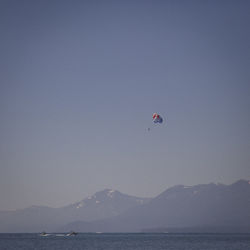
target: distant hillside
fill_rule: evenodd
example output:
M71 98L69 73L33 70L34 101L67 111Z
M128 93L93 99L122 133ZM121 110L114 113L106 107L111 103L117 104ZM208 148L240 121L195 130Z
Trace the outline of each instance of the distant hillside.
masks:
M34 206L24 209L13 211L4 211L0 212L0 232L31 232L50 231L54 231L66 224L78 220L91 221L98 220L119 215L120 214L133 207L144 204L151 200L148 198L140 198L123 194L117 191L109 189L107 189L86 198L81 201L71 205L59 208L54 208L38 206Z
M59 208L53 208L38 206L34 206L24 209L13 211L4 211L0 212L0 232L35 232L48 231L46 232L58 231L99 232L139 232L143 231L162 232L237 232L250 232L250 181L241 180L231 185L215 184L207 184L192 186L187 186L179 185L168 189L156 197L151 199L147 198L140 198L123 194L117 191L109 189L104 190L71 205Z
M188 228L203 231L211 231L215 228L219 231L227 231L227 229L238 229L235 231L249 231L250 225L250 181L241 180L231 185L211 184L188 186L179 185L168 189L147 203L130 209L119 215L108 219L96 221L91 223L76 221L64 226L62 230L75 230L85 232L94 232L98 231L105 232L136 232L144 230L156 230L160 228L167 229L171 228L175 230Z

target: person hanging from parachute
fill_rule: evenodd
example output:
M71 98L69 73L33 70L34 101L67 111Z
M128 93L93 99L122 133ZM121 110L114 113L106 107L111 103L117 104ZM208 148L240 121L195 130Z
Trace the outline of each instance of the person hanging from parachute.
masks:
M153 113L152 118L154 123L161 123L159 124L163 123L163 118L157 113ZM151 128L149 126L148 130L149 132Z

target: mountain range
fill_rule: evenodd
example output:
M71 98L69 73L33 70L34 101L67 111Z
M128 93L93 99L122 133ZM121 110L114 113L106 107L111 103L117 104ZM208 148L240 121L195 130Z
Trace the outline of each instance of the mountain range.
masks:
M123 194L118 191L110 189L105 189L105 190L98 192L93 195L73 204L59 208L54 208L42 206L32 206L24 209L20 209L13 211L0 211L0 232L29 232L52 231L57 231L66 224L78 220L83 220L86 222L98 220L116 216L135 206L142 205L150 201L150 198L141 198Z
M0 212L0 232L39 232L43 231L56 232L62 232L74 230L80 232L143 232L191 232L195 231L200 232L250 232L250 181L244 180L240 180L230 185L216 184L205 184L190 186L178 185L170 188L153 198L142 198L126 195L114 190L108 189L104 190L71 205L59 208L54 208L33 206L28 208L14 211L4 211Z

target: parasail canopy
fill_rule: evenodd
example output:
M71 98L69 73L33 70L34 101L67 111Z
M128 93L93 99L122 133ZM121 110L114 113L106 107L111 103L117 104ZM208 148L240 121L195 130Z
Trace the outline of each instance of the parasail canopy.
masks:
M154 124L155 123L162 123L163 121L162 117L158 114L156 113L155 112L152 116Z

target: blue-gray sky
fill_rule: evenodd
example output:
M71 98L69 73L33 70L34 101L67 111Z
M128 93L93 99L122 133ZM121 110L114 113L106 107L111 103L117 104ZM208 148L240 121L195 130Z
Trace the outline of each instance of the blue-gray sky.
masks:
M0 210L22 208L32 205L63 206L81 199L105 188L113 188L128 194L148 197L156 195L173 185L179 184L192 185L200 183L220 182L228 184L240 179L250 179L250 31L250 1L202 1L168 0L84 1L0 0L0 7ZM160 126L153 126L151 117L153 112L159 112L166 122Z

